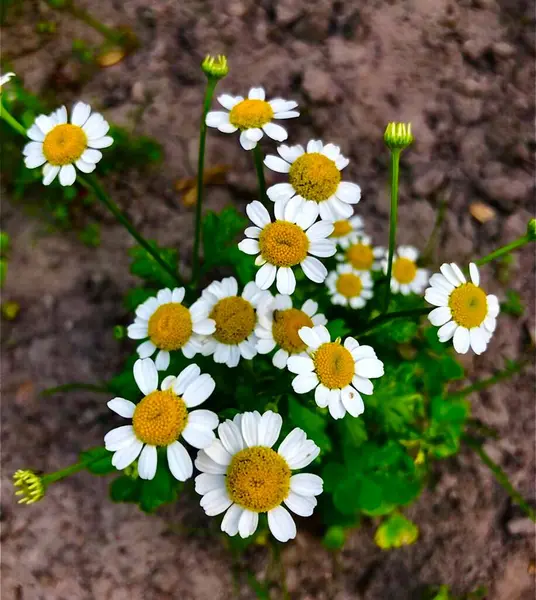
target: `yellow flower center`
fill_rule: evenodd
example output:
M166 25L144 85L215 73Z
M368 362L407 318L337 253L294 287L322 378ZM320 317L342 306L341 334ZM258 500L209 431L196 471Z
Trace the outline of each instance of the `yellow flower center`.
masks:
M167 446L177 440L187 424L188 412L184 401L170 390L165 391L155 391L144 397L136 406L132 421L134 431L138 439L147 444L155 446Z
M190 338L192 334L192 322L190 311L180 303L168 303L158 307L149 320L148 327L149 338L159 349L170 351L180 349Z
M306 153L302 155L291 165L289 173L289 181L297 193L305 199L320 202L327 200L335 193L341 180L340 172L334 161L319 153Z
M344 236L352 232L353 228L351 224L348 220L338 220L333 223L334 229L330 237L339 238Z
M360 243L356 243L349 246L346 252L346 260L357 270L369 270L372 268L374 261L373 251L371 246Z
M230 112L229 118L230 123L241 130L253 128L259 128L271 121L274 115L274 111L268 102L256 99L246 99L234 106Z
M309 241L305 233L302 228L295 224L287 221L276 221L265 226L260 235L259 240L259 244L261 256L269 263L278 267L290 267L299 264L306 258L309 247Z
M301 339L298 334L299 329L303 327L313 327L314 325L312 320L304 311L294 308L283 310L278 310L274 311L272 331L274 339L279 346L290 354L303 352L307 346Z
M469 329L480 326L486 317L488 312L487 298L486 294L480 287L476 286L472 283L466 283L454 289L450 295L449 300L449 308L451 309L453 320L459 325Z
M315 353L313 359L316 373L320 382L329 389L342 389L351 383L354 376L355 366L354 360L350 352L339 343L335 342L329 342L321 345Z
M87 136L81 127L70 124L62 124L54 127L46 136L43 143L43 152L45 157L49 163L55 166L61 166L73 163L79 159L87 147Z
M344 273L339 276L336 284L336 288L339 293L347 298L352 298L360 295L362 288L362 282L360 277L354 274L350 273Z
M393 277L401 284L407 284L412 282L415 278L417 272L417 268L416 264L412 261L406 258L397 258L393 265Z
M216 328L213 334L214 338L221 343L231 345L237 345L247 339L253 331L256 323L256 317L253 305L241 297L237 296L230 296L222 299L216 303L210 314L210 318L215 320Z
M256 512L266 512L280 505L289 494L291 471L286 461L280 455L270 448L262 446L256 446L242 450L234 455L227 471L226 485L230 499L241 507Z

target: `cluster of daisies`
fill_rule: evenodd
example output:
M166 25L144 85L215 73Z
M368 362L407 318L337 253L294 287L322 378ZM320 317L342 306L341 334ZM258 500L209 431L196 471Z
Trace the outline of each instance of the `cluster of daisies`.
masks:
M143 398L137 402L119 397L107 402L110 409L132 423L116 428L105 436L105 447L113 453L113 465L121 471L136 462L140 479L154 479L159 461L165 460L175 479L185 482L198 470L194 485L208 516L224 514L220 528L230 535L251 536L257 528L260 513L266 513L270 530L280 542L296 537L296 524L287 509L300 516L311 516L324 483L316 474L291 472L305 468L317 458L319 449L300 428L294 428L274 450L282 428L282 417L272 412L246 412L222 423L213 411L198 408L215 392L215 380L192 363L177 376L168 375L159 383L159 373L169 369L171 353L180 351L189 360L199 353L231 368L260 354L272 354L273 366L293 373L292 387L297 394L312 394L317 405L336 419L363 414L364 396L373 394L373 379L381 377L385 371L373 348L352 338L332 340L316 301L310 299L295 307L292 296L296 288L295 268L299 266L310 281L326 284L333 303L358 310L373 296L373 271L387 272L386 252L365 235L362 220L352 211L362 195L358 184L342 180L342 172L349 163L335 144L312 140L305 146L279 145L276 155L265 156L264 165L287 178L266 190L273 205L273 218L262 202L252 201L245 209L252 223L238 247L245 253L256 256L257 276L241 290L233 276L212 282L190 306L184 305L185 288L164 289L137 307L135 320L128 328L128 337L140 341L133 374ZM422 294L435 307L428 316L443 343L451 339L459 353L484 351L494 330L499 309L497 298L481 290L477 266L469 265L470 283L456 264L445 264L432 277L418 265L418 251L405 245L395 251L390 285L393 293ZM99 150L112 144L105 119L81 101L74 106L70 119L64 106L48 116L40 115L28 131L31 142L23 149L27 167L43 167L43 183L49 185L59 173L60 185L72 185L78 170L89 174L103 155ZM245 150L253 150L264 134L280 143L288 138L285 128L274 122L299 116L296 102L277 98L266 102L263 88L251 88L247 98L225 94L217 99L226 111L208 112L205 123L225 133L240 132L240 143ZM321 259L336 256L338 267L329 274ZM187 445L199 451L193 462Z

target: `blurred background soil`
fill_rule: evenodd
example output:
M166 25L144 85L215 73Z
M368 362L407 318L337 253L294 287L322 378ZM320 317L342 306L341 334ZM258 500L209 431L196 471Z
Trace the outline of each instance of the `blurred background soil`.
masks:
M374 0L367 2L280 0L152 0L78 0L107 26L128 25L140 39L141 48L118 65L100 71L88 82L82 82L70 49L75 36L97 44L102 38L81 22L49 8L44 2L24 0L2 32L2 51L30 89L38 93L56 84L59 103L85 99L112 121L160 140L165 149L164 165L147 176L126 171L105 184L141 230L161 244L177 246L187 270L192 246L192 209L183 207L173 181L194 175L198 124L204 81L198 65L205 53L227 53L232 70L218 90L242 95L251 85L264 85L269 95L297 99L303 117L287 123L293 144L315 137L337 143L351 159L347 172L364 190L358 209L376 243L386 243L388 223L387 156L381 139L388 120L412 121L416 142L402 157L399 242L425 247L441 197L449 201L436 259L461 261L482 255L524 233L528 219L534 214L534 80L534 4L523 0ZM75 461L80 449L98 444L109 427L105 396L80 392L40 398L41 389L73 381L102 382L117 372L130 345L113 340L112 327L129 319L122 308L122 295L133 281L128 274L129 236L102 213L102 243L95 251L84 246L72 235L51 233L2 194L3 226L13 240L4 298L21 303L18 319L2 323L2 599L45 600L213 600L255 597L243 575L233 591L232 560L220 543L200 535L205 521L198 506L182 503L149 518L130 506L111 504L106 498L107 481L81 474L51 488L45 501L30 507L17 507L12 497L11 473L22 466L51 471ZM407 513L420 527L420 540L413 546L384 553L373 545L373 523L356 530L337 561L304 531L284 550L289 592L296 599L370 600L419 599L428 585L449 584L457 595L486 584L491 600L534 599L534 526L513 505L478 458L465 449L458 457L437 465L435 489L427 490ZM534 371L471 397L474 416L499 431L500 438L485 445L521 492L534 504L535 442ZM519 291L528 309L521 319L503 315L486 355L466 359L470 380L490 375L508 359L520 358L535 335L533 246L516 254L508 286ZM250 155L240 149L236 136L209 133L207 164L231 164L227 186L209 188L206 206L217 210L230 203L242 206L256 196L256 184ZM265 578L269 559L263 548L251 551L240 565ZM504 299L494 266L483 268L484 285ZM484 224L471 215L470 205L483 202L493 216ZM35 31L37 22L55 20L58 33L45 39Z

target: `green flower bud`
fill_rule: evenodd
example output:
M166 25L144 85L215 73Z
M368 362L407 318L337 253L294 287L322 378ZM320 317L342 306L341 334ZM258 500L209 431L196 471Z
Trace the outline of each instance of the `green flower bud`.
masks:
M384 135L384 141L390 150L401 150L407 148L414 140L411 130L411 123L398 123L392 122L387 125Z
M29 470L18 470L13 476L14 487L19 489L15 493L16 496L22 496L17 503L21 504L31 504L37 502L43 498L46 490L43 479L33 471Z
M113 329L113 334L115 339L117 340L121 340L125 338L126 336L126 329L124 326L120 325L116 325Z
M536 241L536 219L532 218L531 220L530 218L527 228L527 236L530 241Z
M227 59L224 55L218 55L217 57L213 57L208 54L201 65L202 71L206 74L208 78L223 79L228 73L229 69Z

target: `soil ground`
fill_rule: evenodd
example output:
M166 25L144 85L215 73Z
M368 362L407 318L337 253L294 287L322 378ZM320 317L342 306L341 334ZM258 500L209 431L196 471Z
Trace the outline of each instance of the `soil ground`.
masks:
M26 0L4 27L2 50L29 88L38 93L60 77L59 103L82 98L103 111L108 119L160 140L167 152L162 169L147 176L128 171L105 183L113 195L147 236L178 247L186 269L192 245L192 215L172 188L175 179L192 175L203 80L197 66L205 53L226 52L233 70L220 89L241 94L251 85L263 84L271 95L295 98L304 116L290 126L292 140L304 142L313 137L336 142L351 159L347 174L362 186L363 196L358 208L376 242L386 243L388 204L385 188L387 161L380 137L388 120L412 121L417 142L403 157L399 240L423 248L431 231L440 197L449 198L437 259L462 260L483 254L523 233L534 208L534 3L522 0L421 0L356 2L284 0L185 0L140 0L78 1L108 26L129 25L142 42L139 51L83 84L70 50L75 36L97 44L101 38L77 20L50 9L44 2ZM3 225L13 242L4 298L21 303L20 317L2 325L2 599L45 600L219 600L233 597L232 562L220 544L184 530L186 521L205 523L198 507L183 504L149 518L130 506L111 505L105 498L106 481L81 474L51 488L45 501L31 507L17 507L12 497L11 473L22 466L51 471L75 460L79 449L97 444L107 430L107 410L102 397L81 392L40 398L41 389L73 381L103 382L117 371L127 349L112 338L112 325L127 320L120 299L131 283L125 250L132 244L127 234L102 214L102 245L95 251L82 246L75 236L46 233L42 224L3 197ZM383 553L372 544L373 524L355 531L337 562L306 532L284 550L290 596L299 599L417 600L428 585L449 584L458 595L485 584L492 600L527 600L534 597L534 530L475 456L466 451L437 467L437 483L407 513L420 526L420 541L411 547ZM533 370L471 398L474 415L499 431L500 439L486 446L521 492L534 503L535 443L534 374ZM526 356L528 340L535 338L533 248L526 248L514 258L509 286L519 291L528 309L521 319L503 315L487 354L466 360L471 380L494 373L507 359ZM241 206L255 195L255 180L249 155L240 149L235 136L209 135L208 163L232 165L227 187L209 188L206 207L219 208L231 202ZM269 558L261 548L248 555L242 564L264 578ZM469 206L481 201L495 211L495 217L483 224L470 215ZM38 21L56 21L58 34L44 40L34 29ZM482 269L486 286L504 299L493 266ZM237 592L242 599L255 597L242 575Z

